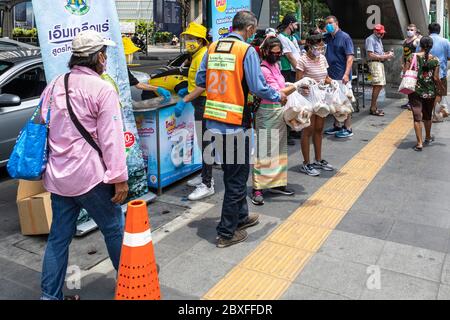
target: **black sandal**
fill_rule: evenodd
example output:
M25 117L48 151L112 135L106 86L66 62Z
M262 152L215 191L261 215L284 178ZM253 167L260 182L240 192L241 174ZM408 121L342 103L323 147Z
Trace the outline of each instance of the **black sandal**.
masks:
M421 152L423 151L423 147L420 147L416 145L413 149L414 151Z
M385 117L384 111L379 109L378 109L374 111L372 110L370 110L370 115L383 117L384 115Z

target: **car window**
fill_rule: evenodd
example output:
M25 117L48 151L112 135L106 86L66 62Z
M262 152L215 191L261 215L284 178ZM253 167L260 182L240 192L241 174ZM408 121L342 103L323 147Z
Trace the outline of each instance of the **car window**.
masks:
M0 75L7 71L7 70L13 66L13 64L8 62L2 61L0 61Z
M36 98L40 96L46 86L46 82L44 70L41 66L37 66L17 74L6 84L1 88L1 94L11 94L19 96L22 100L26 100Z

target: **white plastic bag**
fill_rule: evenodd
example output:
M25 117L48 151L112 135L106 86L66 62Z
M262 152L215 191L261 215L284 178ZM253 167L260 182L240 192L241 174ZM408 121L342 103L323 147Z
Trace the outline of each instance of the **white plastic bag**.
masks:
M306 127L310 125L310 119L312 112L312 105L307 99L297 92L295 92L288 96L288 100L286 104L283 109L285 122L295 131L300 131Z
M433 116L433 120L436 122L443 122L445 118L448 118L449 116L449 102L447 97L442 97L442 99L440 103L437 103L435 108Z
M310 87L308 96L306 98L310 101L313 106L313 112L320 117L324 118L328 116L330 114L330 110L329 106L325 103L325 90L321 90L318 85L314 85Z

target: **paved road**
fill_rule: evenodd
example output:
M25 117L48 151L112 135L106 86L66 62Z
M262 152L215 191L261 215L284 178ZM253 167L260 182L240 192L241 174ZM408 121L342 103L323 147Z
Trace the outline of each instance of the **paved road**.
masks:
M223 191L221 171L214 169L217 191L214 196L200 203L188 203L185 198L192 190L182 182L168 189L149 209L151 222L156 221L163 215L157 208L169 206L176 213L169 222L152 231L157 261L160 266L160 282L164 299L211 299L227 297L254 298L256 293L268 299L450 299L450 216L448 212L450 201L445 195L450 190L449 169L450 121L435 126L436 143L419 154L411 150L414 140L410 115L398 108L404 101L388 100L385 107L386 118L368 117L367 109L355 115L355 136L348 140L324 139L324 157L339 170L338 174L326 173L317 178L307 177L297 171L300 160L299 144L289 148L289 183L296 192L294 197L267 196L266 205L262 207L249 206L251 211L261 214L261 224L249 230L250 237L245 243L221 250L215 247L215 227L219 218ZM19 235L17 223L9 221L10 228L16 228L14 234L0 236L0 265L2 269L0 285L0 298L36 299L39 295L40 266L46 237L24 237ZM72 243L70 264L77 264L83 269L82 290L67 293L80 293L84 299L110 299L114 296L115 276L100 236L97 232ZM13 185L0 195L13 191Z

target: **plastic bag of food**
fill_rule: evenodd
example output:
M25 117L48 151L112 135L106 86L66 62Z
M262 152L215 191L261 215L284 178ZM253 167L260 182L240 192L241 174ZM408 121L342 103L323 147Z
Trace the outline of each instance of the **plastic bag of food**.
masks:
M304 128L310 125L310 123L308 124L310 116L312 112L312 105L307 99L297 92L295 92L288 96L288 100L283 110L284 112L284 118L286 122L292 129L296 131L300 131Z
M437 103L434 112L433 117L433 121L438 122L443 122L445 118L448 118L449 116L449 110L448 101L447 97L442 97L442 99L440 103Z

